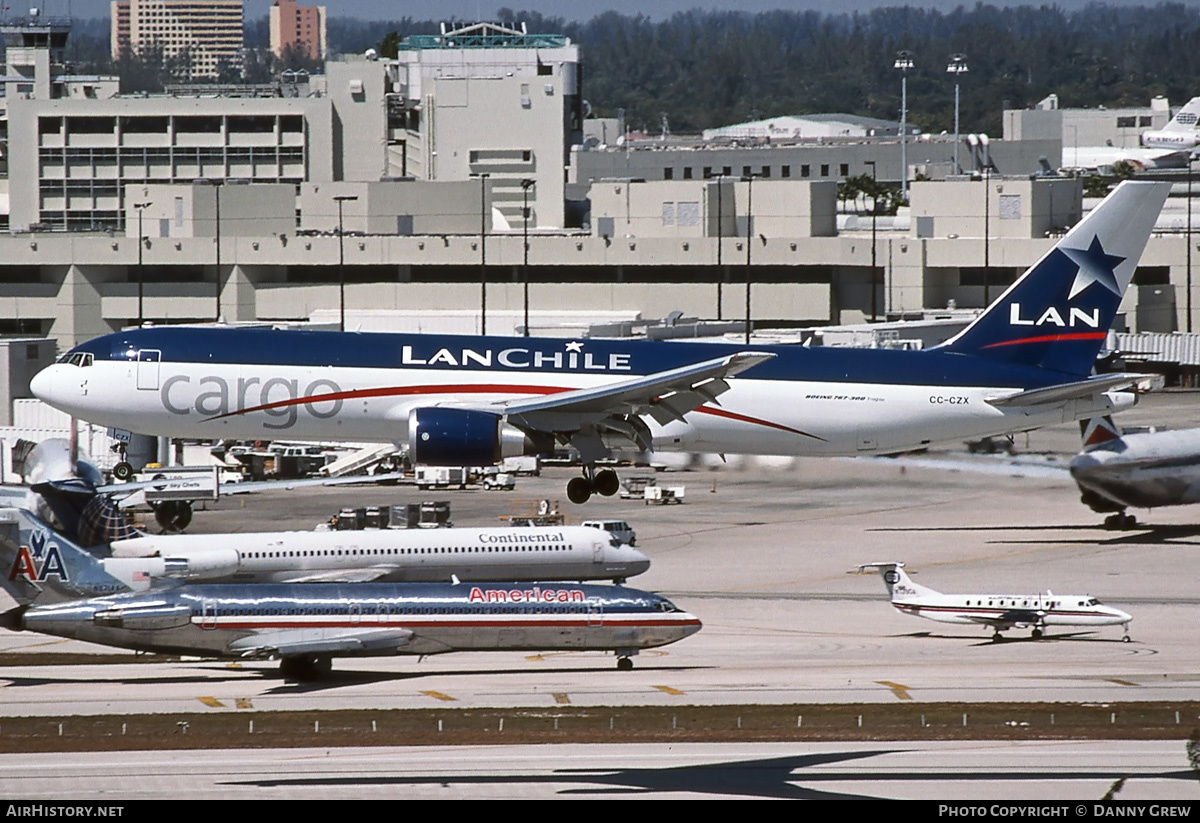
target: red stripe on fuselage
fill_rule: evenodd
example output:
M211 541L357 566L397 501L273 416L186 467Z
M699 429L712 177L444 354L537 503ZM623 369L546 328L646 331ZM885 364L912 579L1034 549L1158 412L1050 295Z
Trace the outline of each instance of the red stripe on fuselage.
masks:
M287 399L238 410L206 418L205 422L262 411L293 406L347 400L439 394L512 394L549 395L571 391L567 388L543 386L500 384L448 384L351 390ZM824 438L777 423L724 410L702 406L693 411L719 417L776 429L826 442Z
M1080 340L1103 340L1106 336L1106 332L1080 332L1067 334L1047 335L994 343L982 347L982 349L1030 343L1035 343Z

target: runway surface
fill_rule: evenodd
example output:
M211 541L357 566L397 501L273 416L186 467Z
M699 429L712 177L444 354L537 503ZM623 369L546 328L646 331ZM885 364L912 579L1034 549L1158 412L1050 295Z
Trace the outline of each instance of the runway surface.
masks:
M1117 799L1189 807L1200 799L1200 784L1188 766L1182 743L1126 741L1035 742L788 744L574 745L326 749L281 749L69 755L0 755L7 796L29 799L69 797L74 801L117 803L122 800L195 798L250 799L521 799L779 799L896 798L1017 804L1033 801L1069 801L1071 817L1085 817L1116 781L1125 778ZM1081 804L1087 814L1074 814Z
M961 451L930 455L919 463L888 460L761 461L658 475L661 483L688 487L684 506L659 507L609 498L570 506L561 489L572 472L562 468L520 480L516 492L419 492L409 487L299 490L221 501L213 511L197 512L193 533L311 527L344 506L450 499L456 525L492 525L514 508L548 498L562 500L571 522L600 517L628 519L654 566L629 585L663 592L704 621L704 630L681 643L638 656L633 672L616 672L613 658L594 653L465 655L335 661L333 676L321 684L284 684L270 662L198 662L65 666L0 666L0 718L144 712L265 712L285 709L522 707L932 701L1142 701L1195 699L1200 681L1200 645L1196 641L1200 507L1137 512L1147 528L1115 533L1101 528L1102 517L1083 507L1064 463L1078 447L1078 428L1071 425L1016 438L1024 464L978 458L979 472L925 462L967 459ZM1133 614L1132 643L1122 643L1120 627L1056 633L1036 643L1022 630L995 644L988 629L942 625L893 611L878 574L847 574L858 563L902 559L918 582L944 592L1090 593ZM1123 419L1123 424L1195 425L1196 394L1167 394L1144 403ZM0 651L108 651L52 637L0 634ZM1115 753L1104 774L1085 778L1088 798L1124 761L1125 743L1096 743L1093 751ZM967 748L947 760L985 768L1013 743L994 748ZM1164 754L1151 771L1183 770L1182 744L1144 744ZM879 786L850 778L824 781L814 790L874 794ZM405 784L405 796L459 796L432 781ZM983 797L984 786L965 779L953 784L963 797ZM1063 793L1026 794L1023 779L995 796L1060 797ZM1185 784L1161 776L1146 783L1168 793ZM926 759L889 754L912 768L933 768ZM382 753L345 753L346 763L364 763ZM537 791L563 797L564 787L552 779ZM51 762L90 762L90 756L50 758ZM272 788L248 782L256 796L268 796ZM692 790L666 787L662 796L683 796ZM892 783L884 796L907 796ZM1184 737L1199 718L1184 718ZM1028 758L1020 767L1036 784ZM318 796L342 796L326 785Z

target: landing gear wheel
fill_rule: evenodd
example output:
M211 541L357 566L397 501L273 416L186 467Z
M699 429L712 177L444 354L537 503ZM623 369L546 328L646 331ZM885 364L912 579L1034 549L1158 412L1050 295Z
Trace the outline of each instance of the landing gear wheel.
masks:
M571 503L578 504L585 504L590 498L593 490L592 485L586 477L575 477L570 480L567 485L567 496Z
M127 481L133 477L134 471L133 466L129 463L125 461L120 461L113 468L113 476L118 480L123 481Z
M633 668L633 662L631 658L627 657L622 657L617 659L617 669L620 671L631 671Z
M1124 635L1122 638L1122 642L1127 643L1131 642L1131 637L1128 635Z
M618 492L620 487L619 479L615 471L606 469L595 474L593 485L596 492L604 496L612 496Z
M1105 518L1104 524L1104 528L1110 530L1123 530L1135 528L1137 525L1137 519L1135 515L1126 514L1122 512L1112 514Z
M1032 632L1033 639L1040 639L1043 635L1043 631L1039 628L1035 628Z

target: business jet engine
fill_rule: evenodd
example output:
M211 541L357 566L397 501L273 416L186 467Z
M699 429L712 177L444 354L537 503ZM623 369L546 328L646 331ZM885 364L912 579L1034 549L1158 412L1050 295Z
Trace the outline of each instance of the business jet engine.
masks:
M497 464L506 457L543 454L554 450L554 437L548 434L528 434L504 422L502 415L475 410L444 407L423 407L410 411L408 428L409 446L409 460L415 465L446 466L484 466Z

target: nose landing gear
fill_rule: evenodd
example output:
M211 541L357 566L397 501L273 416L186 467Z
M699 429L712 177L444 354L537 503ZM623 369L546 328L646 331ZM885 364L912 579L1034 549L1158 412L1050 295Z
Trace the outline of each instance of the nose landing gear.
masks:
M608 469L597 471L593 465L585 465L582 476L573 478L567 483L567 496L572 503L579 504L586 503L594 492L608 497L616 494L620 487L619 479L615 471Z

